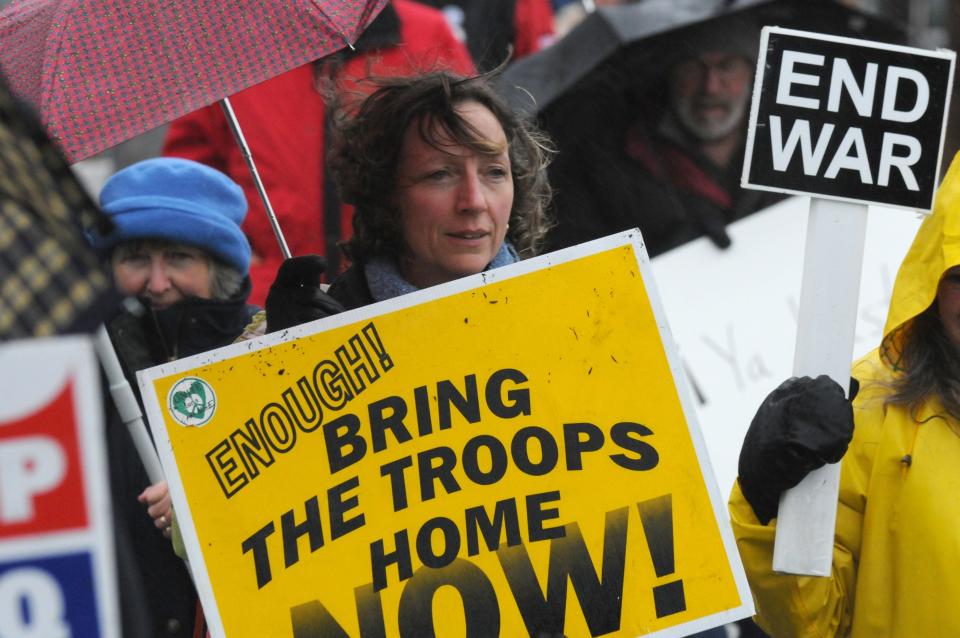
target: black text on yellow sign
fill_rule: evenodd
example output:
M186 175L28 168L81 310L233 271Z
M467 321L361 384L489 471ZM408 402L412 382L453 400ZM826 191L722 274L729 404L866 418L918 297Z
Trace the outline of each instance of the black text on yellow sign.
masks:
M437 586L452 585L472 608L467 610L468 625L488 636L500 632L495 593L488 579L458 555L475 556L482 551L496 551L518 605L544 595L531 571L522 569L529 561L521 543L553 540L546 608L553 609L547 624L562 626L568 576L590 604L582 605L588 624L602 635L618 629L626 536L626 507L606 514L603 578L598 579L576 525L559 526L560 492L555 490L468 508L458 520L445 516L430 517L417 531L403 529L370 545L371 584L364 586L358 615L371 621L383 611L376 594L388 584L388 569L395 569L398 582L414 579L404 587L399 614L401 625L432 623L429 607ZM406 510L412 497L422 503L462 490L454 471L458 466L469 482L482 487L502 481L510 464L528 476L543 476L555 471L582 471L585 455L599 452L608 438L620 452L606 455L610 462L630 471L653 470L660 458L655 448L643 439L654 433L646 425L622 420L605 431L590 422L563 423L561 441L539 425L520 426L507 443L487 433L470 437L460 451L441 445L380 465L380 476L389 483L393 511ZM359 477L353 476L306 500L300 510L290 509L243 540L242 552L249 553L258 588L269 584L277 567L288 568L300 562L300 539L305 536L310 553L362 527L366 521L358 495ZM389 396L367 406L362 419L352 412L339 416L322 427L332 476L362 460L367 453L379 453L434 432L427 400L419 401L420 410L410 410L403 397ZM485 409L502 420L531 416L531 398L526 376L515 368L495 371L482 386ZM481 395L476 375L467 375L459 387L446 379L435 386L439 430L450 429L454 412L468 423L481 423ZM637 504L652 535L651 546L672 555L672 520L667 496L666 508L654 506L662 500ZM331 627L344 632L319 601L298 605L290 611L296 636L315 624L319 635L330 635ZM658 616L684 610L682 580L656 590ZM520 607L527 629L552 632L534 608ZM416 580L412 554L426 568ZM263 460L250 453L243 465L253 467ZM428 397L427 386L417 386L413 397ZM521 530L519 508L526 513L527 526ZM666 522L654 512L666 509ZM432 570L445 570L446 579ZM434 584L424 590L422 580Z
M150 381L155 396L165 396L185 377L201 379L216 395L216 412L203 427L182 427L164 413L170 458L177 469L170 488L183 521L184 537L214 636L353 636L358 638L437 635L514 637L523 635L636 636L674 627L684 631L707 627L705 619L749 612L749 598L720 502L711 495L700 467L703 452L693 439L656 318L646 294L634 244L629 243L568 261L523 264L528 272L489 284L476 283L418 304L388 304L365 316L358 311L322 332L229 349L222 356L175 364Z
M576 523L549 530L550 543L549 568L546 587L541 587L525 547L519 540L511 544L511 532L507 531L507 542L499 547L487 545L494 550L526 628L530 636L563 635L570 583L592 637L607 635L620 630L629 510L625 507L606 513L600 574L596 573L593 560ZM422 567L410 576L403 588L396 614L401 636L426 636L434 634L433 600L440 587L452 587L463 600L466 636L497 636L501 633L500 612L502 604L491 581L482 570L467 560L453 557L441 567ZM636 504L649 545L650 556L658 576L668 581L653 587L652 594L658 619L686 609L682 579L669 579L674 571L671 497L666 495ZM319 599L298 604L290 610L293 635L298 638L345 637L350 636ZM369 584L355 590L361 638L386 637L383 605L375 585ZM500 538L500 526L488 523L484 536L487 541ZM527 497L528 502L541 499L558 500L558 493ZM498 520L511 524L509 515L499 514ZM531 541L548 539L532 537ZM515 509L512 524L516 525Z

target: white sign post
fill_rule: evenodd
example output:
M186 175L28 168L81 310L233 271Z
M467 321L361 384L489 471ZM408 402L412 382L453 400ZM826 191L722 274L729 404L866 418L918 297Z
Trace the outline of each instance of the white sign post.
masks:
M794 375L814 377L824 373L847 388L853 350L860 275L869 202L920 211L932 209L955 61L954 52L923 50L766 26L762 33L742 184L746 188L812 195L800 299ZM830 575L839 480L839 463L818 469L782 496L779 509L773 569L780 572L824 576Z

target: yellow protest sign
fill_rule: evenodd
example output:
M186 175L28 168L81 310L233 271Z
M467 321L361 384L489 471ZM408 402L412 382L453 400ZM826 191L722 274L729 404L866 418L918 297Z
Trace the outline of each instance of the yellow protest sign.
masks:
M479 275L141 373L140 382L213 636L348 636L360 638L445 636L678 636L748 615L752 610L747 586L686 394L677 390L678 358L663 338L663 317L650 293L646 256L636 235L624 234Z

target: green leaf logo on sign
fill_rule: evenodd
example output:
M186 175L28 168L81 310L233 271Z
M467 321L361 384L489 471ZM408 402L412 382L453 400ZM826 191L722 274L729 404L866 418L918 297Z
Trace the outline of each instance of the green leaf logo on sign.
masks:
M207 423L214 415L216 408L216 396L211 386L201 379L194 377L187 377L174 384L169 393L167 403L170 414L178 423L187 426L201 426Z

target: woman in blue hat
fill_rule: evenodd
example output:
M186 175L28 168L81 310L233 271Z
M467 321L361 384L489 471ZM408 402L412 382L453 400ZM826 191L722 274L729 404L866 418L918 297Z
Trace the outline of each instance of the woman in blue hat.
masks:
M251 255L250 245L239 227L248 209L241 188L221 172L193 161L171 158L157 158L143 161L119 171L108 180L100 195L100 204L115 226L109 234L93 236L94 247L110 260L118 291L139 301L139 308L123 314L107 326L129 372L231 343L241 331L250 312L245 303L249 292L248 272ZM134 338L135 344L124 343Z
M128 298L119 313L107 322L107 330L126 375L132 380L138 370L233 343L257 309L246 304L251 287L248 274L252 250L240 227L248 208L242 189L222 172L187 159L157 158L136 163L112 175L100 193L100 206L114 224L111 233L91 237L94 247L110 262L117 290ZM196 595L184 564L173 552L169 539L173 510L165 482L151 485L124 427L110 429L108 440L113 496L118 522L129 527L130 537L136 540L134 552L149 605L151 626L143 629L143 636L192 636L197 609Z

